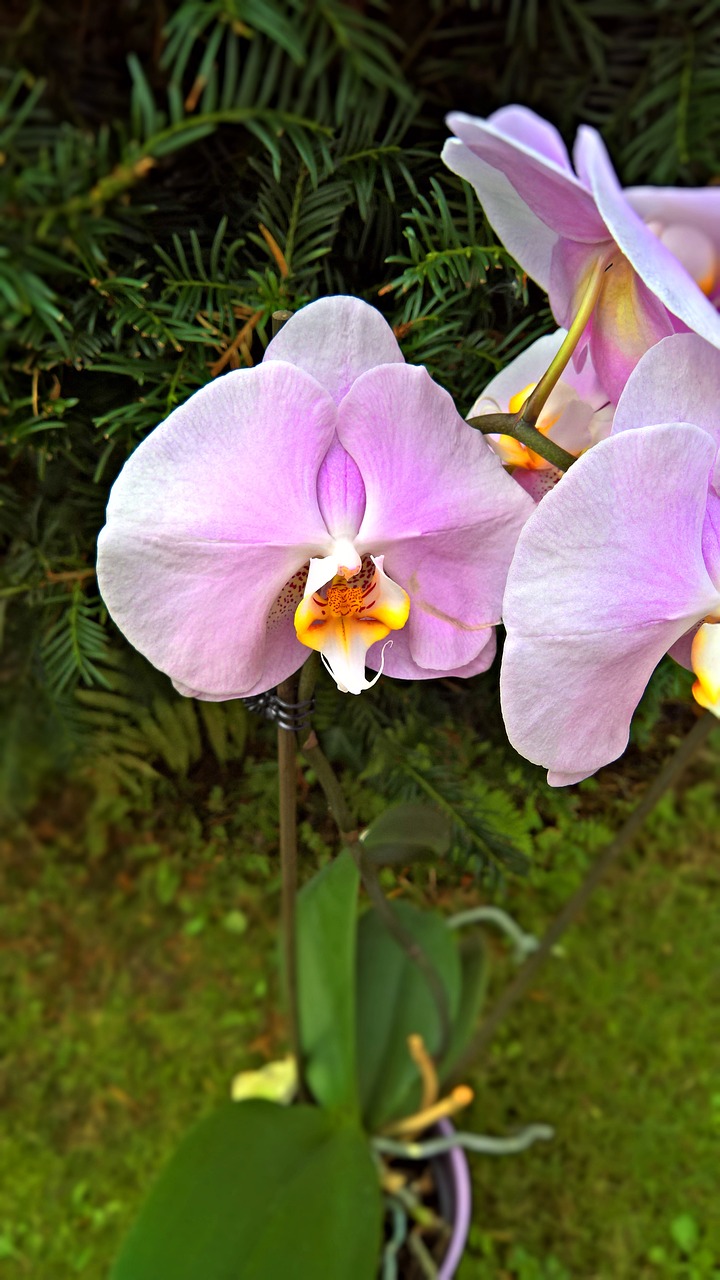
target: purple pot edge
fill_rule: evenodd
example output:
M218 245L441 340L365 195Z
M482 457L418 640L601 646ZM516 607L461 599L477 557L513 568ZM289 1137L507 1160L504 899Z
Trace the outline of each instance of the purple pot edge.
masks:
M470 1228L472 1193L470 1172L466 1156L462 1148L456 1147L448 1152L446 1158L450 1166L455 1193L455 1210L451 1237L446 1254L438 1272L438 1280L452 1280L463 1256ZM436 1126L443 1136L450 1136L455 1133L454 1127L448 1119L441 1119Z

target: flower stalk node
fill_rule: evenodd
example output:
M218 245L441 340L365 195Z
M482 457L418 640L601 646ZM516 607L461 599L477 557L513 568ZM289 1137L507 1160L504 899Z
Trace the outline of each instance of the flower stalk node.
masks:
M567 471L576 460L574 456L539 431L523 418L524 408L519 415L501 413L495 414L484 414L466 419L469 425L479 430L485 435L503 434L509 436L541 456L552 465L563 471Z

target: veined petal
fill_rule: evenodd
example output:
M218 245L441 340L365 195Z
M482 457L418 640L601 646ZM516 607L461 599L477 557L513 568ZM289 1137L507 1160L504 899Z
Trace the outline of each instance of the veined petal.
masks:
M623 193L626 201L645 223L659 222L665 226L677 225L693 227L701 231L714 243L716 250L720 255L720 189L716 185L703 188L692 189L678 188L643 187L626 188Z
M665 306L639 276L625 257L619 252L606 274L602 292L589 324L589 343L594 367L601 383L613 400L617 402L634 368L649 349L673 332L672 320Z
M378 310L358 298L347 296L333 296L312 302L294 314L267 346L263 362L281 361L290 363L304 370L319 382L338 404L357 377L378 365L398 363L404 365L404 358L390 326Z
M318 474L317 487L318 504L327 528L334 538L354 538L360 526L365 508L365 488L358 465L335 437L322 463Z
M518 137L507 132L503 126L511 117L506 109L484 120L460 113L451 113L447 118L448 126L478 159L504 174L515 191L543 224L561 237L580 242L593 243L607 238L607 233L592 196L568 165L562 165L548 155L539 152ZM536 116L535 137L537 129L547 130L547 123ZM504 242L508 243L503 229L496 227ZM515 120L523 108L512 108ZM524 115L529 120L534 114L524 108Z
M472 185L489 222L508 251L534 281L543 289L548 290L553 252L558 242L558 234L545 225L517 192L505 174L482 159L468 146L458 138L450 138L444 144L441 159L449 169Z
M412 680L442 678L468 678L484 672L490 667L495 656L497 645L496 628L490 628L485 631L485 643L472 660L463 666L452 668L452 670L421 666L412 657L408 637L408 626L402 630L394 632L392 638L392 646L380 643L373 647L368 653L366 661L368 667L375 670L379 669L382 661L385 674L394 678Z
M205 701L223 701L254 696L274 688L298 670L308 658L307 649L297 640L292 613L267 627L262 652L262 665L254 684L241 684L239 678L243 675L242 670L238 670L236 683L226 689L210 692L190 686L178 680L173 680L173 685L181 695Z
M406 631L410 657L418 667L447 674L458 672L474 660L485 649L489 637L500 620L503 591L515 544L516 530L509 530L499 522L432 534L424 538L396 542L388 551L385 558L388 571L395 580L403 584L410 597L411 609ZM506 475L508 484L517 489L526 511L533 509L529 497Z
M254 688L266 665L272 638L265 623L285 583L312 557L331 551L333 545L317 504L317 474L335 433L337 411L329 395L302 371L280 362L228 374L205 387L179 408L141 444L123 468L109 498L107 524L98 541L98 575L101 592L115 621L135 647L179 684L211 697L229 691L236 697Z
M498 109L488 119L488 123L499 133L510 139L514 140L529 151L549 162L557 168L565 171L575 180L567 148L558 130L549 122L526 107L514 104ZM452 118L448 118L448 124L453 127Z
M474 661L488 643L488 630L498 622L505 578L519 530L533 508L532 500L513 482L483 438L460 418L450 396L430 379L425 370L408 366L387 366L360 377L340 407L339 436L346 448L361 460L367 507L355 544L360 553L385 554L388 574L409 593L412 605L408 627L411 660L429 670L455 671Z
M348 582L344 580L330 583L323 592L306 595L295 612L295 626L298 638L306 646L320 652L341 691L358 694L376 682L365 678L365 657L370 646L386 638L392 630L404 628L410 609L410 602L406 592L385 574L382 556L370 558L372 572L359 574Z
M504 644L501 674L501 705L509 742L529 761L548 768L548 783L552 786L576 783L623 754L628 742L630 721L654 668L686 626L682 623L659 623L628 633L616 631L545 637L542 641L512 632ZM541 512L548 498L537 507Z
M501 677L503 713L511 742L527 758L549 767L552 773L588 775L621 753L626 744L631 716L654 665L690 627L720 605L720 592L708 575L702 551L702 535L708 494L708 475L714 453L713 443L701 429L688 425L663 425L608 438L585 454L540 505L521 533L507 585L503 614L508 634Z
M690 422L708 432L720 449L720 352L697 335L686 333L666 337L646 353L631 376L619 400L612 428L613 434L662 422Z
M421 366L382 366L358 379L339 409L338 434L342 444L356 458L362 459L362 473L366 494L366 509L355 543L360 553L382 553L407 538L425 538L428 534L497 522L513 541L529 509L483 437L460 418L451 396L436 384Z
M603 218L612 236L645 284L673 315L678 317L692 330L716 346L720 346L720 315L679 261L653 233L631 205L621 188L600 135L592 128L583 125L578 133L574 155L577 169L589 184Z

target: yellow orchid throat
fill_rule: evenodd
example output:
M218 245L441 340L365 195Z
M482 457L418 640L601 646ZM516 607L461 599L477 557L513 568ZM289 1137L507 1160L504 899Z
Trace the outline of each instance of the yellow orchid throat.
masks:
M720 717L720 619L712 615L705 620L696 633L692 643L691 654L692 669L697 678L692 688L693 696L699 705Z
M401 630L407 621L410 609L410 599L406 592L383 572L383 556L366 558L358 572L347 576L339 572L323 587L306 595L296 609L294 623L297 636L301 643L320 653L342 692L358 693L374 684L378 676L368 682L365 677L365 657L371 645L386 638L392 630Z
M507 435L501 434L496 439L496 449L505 465L533 470L549 468L552 464L524 444ZM508 403L508 412L517 415L538 383L532 382L523 389L512 396ZM542 434L546 436L561 414L549 411L546 404L535 427Z

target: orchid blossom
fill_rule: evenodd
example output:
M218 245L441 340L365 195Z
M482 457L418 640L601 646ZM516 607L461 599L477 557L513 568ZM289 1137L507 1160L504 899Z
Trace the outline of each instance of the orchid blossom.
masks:
M720 352L693 334L676 334L661 341L645 355L629 379L616 411L611 435L582 456L541 503L521 533L507 583L503 614L507 632L501 676L503 714L511 744L531 761L548 767L551 786L577 782L621 754L627 743L631 717L655 666L667 652L697 675L693 692L699 704L720 715Z
M519 264L548 293L555 320L567 328L590 290L598 297L583 338L602 386L616 402L629 375L645 351L671 333L690 329L720 348L720 318L716 305L720 299L720 188L690 189L640 187L622 191L600 135L585 125L578 132L573 155L575 172L558 131L527 108L509 105L485 120L454 112L447 119L456 136L444 144L443 159L450 169L473 184L490 223Z
M591 362L587 359L581 372L577 372L571 365L566 368L545 404L536 425L537 430L576 457L610 433L614 408L598 384ZM477 399L467 416L471 419L479 416L501 413L517 414L561 347L567 331L560 329L554 334L541 337L496 375ZM511 472L515 480L537 501L555 485L563 473L536 452L509 435L487 434L485 438Z
M504 583L519 530L533 503L511 480L483 438L460 418L450 396L421 368L406 364L390 327L373 307L347 296L313 302L290 319L268 347L260 366L231 372L202 388L144 440L126 463L113 488L98 546L98 583L110 613L132 644L170 677L180 692L212 701L254 695L275 686L302 666L311 649L319 651L341 690L357 693L369 686L364 666L403 678L476 674L492 661Z

